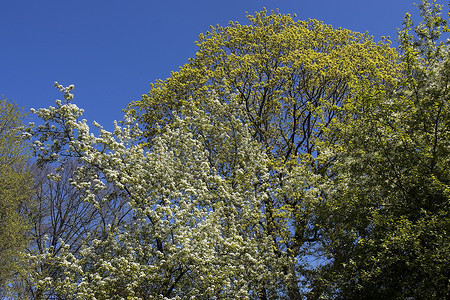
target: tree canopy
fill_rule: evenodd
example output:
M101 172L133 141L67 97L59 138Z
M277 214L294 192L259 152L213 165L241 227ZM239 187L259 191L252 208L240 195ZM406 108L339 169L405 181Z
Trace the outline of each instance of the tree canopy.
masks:
M395 74L396 53L387 40L375 43L369 35L340 28L336 29L317 20L295 21L292 16L264 10L253 15L247 15L251 25L242 25L237 22L232 22L226 27L219 26L211 27L211 31L200 35L196 45L200 48L194 58L164 81L160 80L151 85L151 91L140 100L130 104L130 109L145 126L144 135L150 138L162 127L172 121L172 111L180 111L185 101L195 101L206 110L204 100L212 91L224 102L230 101L226 97L228 93L235 93L245 105L245 117L254 137L266 147L271 155L277 158L287 158L305 153L310 154L316 151L314 138L321 135L320 127L326 127L334 116L333 107L341 105L351 94L353 84L362 79L370 80L378 83L384 81L390 82Z
M320 176L331 176L329 167L330 159L320 155L319 143L334 143L331 135L323 136L326 129L336 118L337 110L353 96L360 81L364 81L376 86L392 84L398 73L397 54L386 39L376 44L370 36L341 28L335 29L316 20L295 21L292 16L264 10L247 16L251 25L243 25L232 21L227 27L216 26L204 35L200 35L197 44L199 49L195 57L164 81L158 81L152 85L150 92L139 101L132 103L130 110L144 126L144 135L151 147L153 137L159 134L162 128L170 128L174 111L182 114L186 102L193 102L206 111L210 110L205 100L212 92L223 104L228 102L231 91L245 108L239 117L248 125L252 138L260 143L269 157L270 186L274 189L284 190L283 194L272 194L264 200L265 230L274 240L278 255L287 257L291 262L286 264L284 272L293 278L292 282L285 282L293 298L298 298L298 279L306 275L299 263L308 251L302 251L303 246L318 241L319 229L314 224L316 203L321 195L311 202L305 198L302 191L314 188ZM296 189L287 191L286 186L297 180L294 171L300 164L310 176ZM228 172L233 171L233 166L229 166L230 159L227 154L219 163ZM212 153L224 150L219 145L215 145L208 140L207 149Z
M331 130L339 135L337 144L339 156L335 164L339 176L330 183L329 211L324 222L328 236L324 241L334 260L330 281L339 285L338 294L343 298L388 298L443 299L450 296L449 273L450 242L449 187L450 182L449 163L450 112L449 101L449 54L448 43L442 40L442 34L448 32L447 21L440 16L441 6L424 1L419 7L424 21L415 27L408 13L405 19L399 37L403 74L392 88L367 87L363 81L356 98L344 108L349 112L348 118Z
M295 21L292 16L264 10L248 16L250 26L232 22L226 27L217 26L199 37L197 55L166 80L154 83L149 93L129 106L124 118L110 133L94 122L100 134L94 135L82 117L83 111L73 103L73 86L55 85L65 96L52 107L35 111L44 123L25 129L40 163L59 163L69 156L77 159L70 181L83 208L97 216L100 225L76 242L80 250L74 251L70 240L60 240L29 256L28 261L35 270L45 265L58 270L58 276L31 275L35 288L43 296L82 299L362 299L449 298L449 148L448 48L441 35L448 31L447 23L440 15L441 6L425 1L419 6L424 21L415 27L408 14L399 35L399 50L394 50L386 38L376 44L368 35L329 26L315 20ZM115 216L104 211L117 206L119 198L126 213ZM56 168L49 178L57 181L66 178L63 168Z
M0 242L0 287L4 293L3 289L19 269L19 256L27 243L28 224L27 219L22 212L25 205L29 205L31 177L27 169L27 154L25 150L25 143L21 136L21 132L20 128L24 115L23 111L19 108L15 102L3 98L0 102Z

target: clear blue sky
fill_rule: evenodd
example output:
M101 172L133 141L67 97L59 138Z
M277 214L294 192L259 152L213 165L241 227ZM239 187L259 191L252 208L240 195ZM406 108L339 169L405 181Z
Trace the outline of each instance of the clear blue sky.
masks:
M281 13L296 13L299 19L318 19L336 28L341 27L363 32L368 31L377 40L384 35L396 38L396 28L400 27L405 13L417 11L413 3L419 0L245 0L216 1L212 0L189 1L173 0L158 1L144 0L64 0L54 1L40 0L0 0L0 93L27 109L53 106L55 100L62 97L52 85L56 81L64 85L74 84L75 104L85 109L85 117L90 123L95 120L108 129L112 129L112 120L122 119L122 110L130 102L138 99L149 90L149 84L157 79L164 79L195 55L196 49L194 43L200 33L208 31L209 25L226 25L230 19L246 24L245 11L252 13L265 7L269 10L279 8Z

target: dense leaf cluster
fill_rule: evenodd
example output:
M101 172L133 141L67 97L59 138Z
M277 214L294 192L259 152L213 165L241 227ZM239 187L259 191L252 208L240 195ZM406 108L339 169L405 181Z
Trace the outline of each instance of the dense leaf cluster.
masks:
M9 281L21 267L20 260L21 253L27 244L28 239L27 234L29 228L24 211L24 207L30 204L30 196L31 176L27 169L26 162L27 158L24 141L21 136L21 132L20 128L24 117L23 111L12 101L3 98L0 102L0 298L5 291L4 287L8 284Z

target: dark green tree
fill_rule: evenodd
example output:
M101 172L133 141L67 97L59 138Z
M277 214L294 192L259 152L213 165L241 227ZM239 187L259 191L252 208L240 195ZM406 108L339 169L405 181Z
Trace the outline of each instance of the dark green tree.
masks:
M338 136L334 149L338 158L334 166L337 176L330 184L328 198L324 205L326 212L320 225L325 228L323 242L332 263L325 268L317 283L328 287L328 297L340 299L450 299L450 92L450 60L448 44L444 42L442 34L448 32L447 21L440 16L441 6L424 0L419 6L423 21L416 27L407 13L399 38L403 75L395 85L375 87L368 81L361 81L358 91L343 109L341 121L329 133Z

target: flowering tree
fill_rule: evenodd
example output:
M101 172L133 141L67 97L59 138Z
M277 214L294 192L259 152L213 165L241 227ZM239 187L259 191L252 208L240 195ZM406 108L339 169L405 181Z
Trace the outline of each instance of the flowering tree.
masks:
M138 142L143 133L128 114L120 127L116 122L114 132L108 132L95 123L100 132L98 137L92 134L85 120L79 120L84 112L71 102L73 85L66 88L56 83L65 98L64 103L58 99L55 107L40 109L36 112L46 125L28 127L26 135L35 138L33 148L40 162L56 161L65 156L76 157L82 162L75 173L72 183L93 208L100 209L110 197L96 197L102 190L104 195L108 182L125 193L131 210L129 219L120 226L111 222L103 234L88 236L81 251L75 255L70 250L70 245L63 246L58 256L53 255L54 247L49 247L45 253L31 257L32 262L55 265L62 269L60 278L41 278L35 283L44 295L49 288L62 297L109 299L119 298L136 299L167 298L220 298L279 297L286 294L282 284L288 275L282 268L287 258L274 250L274 241L265 228L268 224L264 213L264 199L274 194L288 192L298 182L307 180L306 171L299 167L283 190L271 189L267 157L260 144L252 138L247 125L241 118L243 108L232 94L229 103L222 103L213 95L207 98L209 111L201 110L193 102L186 102L183 114L174 114L174 124L153 140L152 148L146 152ZM57 181L60 176L57 171L51 176Z
M30 195L32 205L27 205L26 214L28 218L30 240L24 252L28 255L45 254L51 247L53 256L58 256L66 244L70 245L68 249L73 255L77 255L87 236L102 235L109 223L118 226L125 221L129 208L122 193L109 187L105 189L105 193L96 193L97 198L109 197L99 209L84 201L84 197L71 183L74 173L79 165L76 160L64 158L62 162L41 166L35 163L31 166L30 171L33 176L33 182ZM33 268L25 268L21 273L29 272L34 274L32 280L27 276L17 276L14 284L16 297L20 299L39 299L43 291L35 286L34 279L49 277L55 279L61 276L61 267L44 262L33 264ZM59 176L57 181L48 176L56 168ZM52 295L51 289L47 292Z

